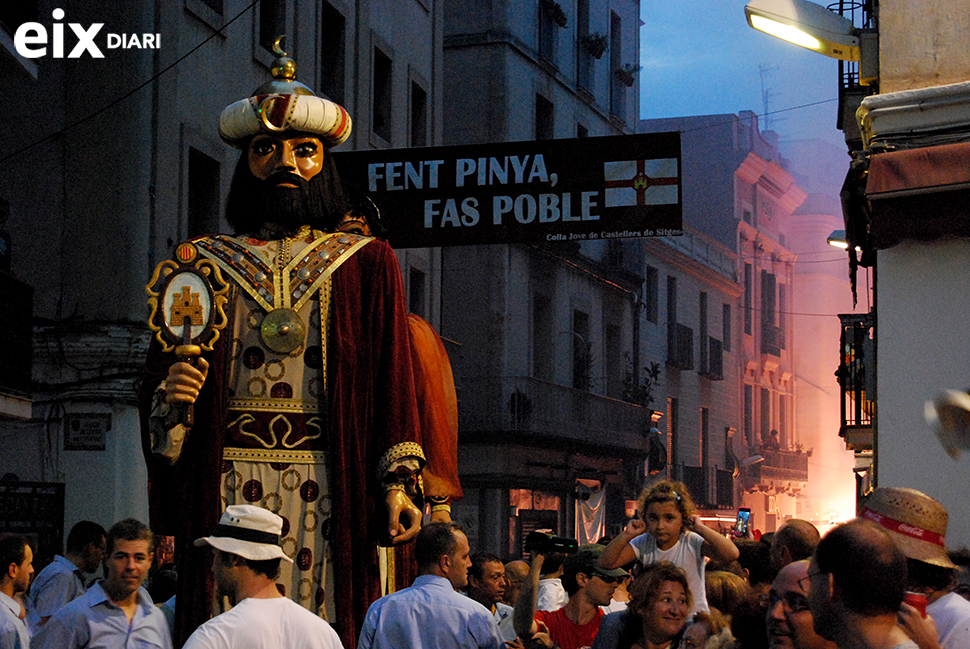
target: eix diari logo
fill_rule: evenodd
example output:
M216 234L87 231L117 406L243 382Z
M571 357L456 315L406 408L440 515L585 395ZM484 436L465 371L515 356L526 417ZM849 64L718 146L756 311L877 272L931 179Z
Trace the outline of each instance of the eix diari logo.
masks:
M26 58L39 58L47 55L49 44L52 58L65 58L65 23L55 22L51 27L51 35L43 24L36 22L28 22L20 25L15 32L14 39L15 48L20 55ZM86 28L78 23L67 23L76 38L76 42L66 57L74 60L86 54L94 58L104 58L104 54L96 42L96 38L103 27L105 23L94 23ZM105 49L161 49L161 34L125 34L107 33L105 41ZM52 12L52 16L55 21L62 21L65 16L64 10L56 7Z

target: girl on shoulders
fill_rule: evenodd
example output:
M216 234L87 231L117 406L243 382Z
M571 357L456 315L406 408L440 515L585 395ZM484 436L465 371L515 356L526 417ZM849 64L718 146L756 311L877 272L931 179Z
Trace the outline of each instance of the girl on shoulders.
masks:
M612 569L635 560L645 566L660 561L670 561L685 571L693 599L690 614L700 611L708 611L704 582L705 556L727 562L737 559L738 551L733 542L705 525L696 514L696 508L685 485L675 481L660 481L643 491L638 509L638 518L630 521L623 530L604 550L599 561L600 567Z

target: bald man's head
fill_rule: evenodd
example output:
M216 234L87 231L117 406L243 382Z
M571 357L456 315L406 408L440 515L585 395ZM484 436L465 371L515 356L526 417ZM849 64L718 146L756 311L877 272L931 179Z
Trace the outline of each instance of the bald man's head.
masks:
M771 543L770 556L772 567L778 570L795 561L805 560L811 557L820 541L820 535L818 529L810 522L799 519L790 519L776 532Z

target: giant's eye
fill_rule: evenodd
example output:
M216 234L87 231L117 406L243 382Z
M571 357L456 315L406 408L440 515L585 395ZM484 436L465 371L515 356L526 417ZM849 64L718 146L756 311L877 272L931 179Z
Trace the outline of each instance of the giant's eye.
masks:
M311 141L299 143L294 149L294 152L297 157L302 157L306 158L311 157L316 154L318 148L316 143Z
M254 155L261 157L263 157L271 154L275 148L275 146L271 140L266 139L253 142L251 146L251 150Z

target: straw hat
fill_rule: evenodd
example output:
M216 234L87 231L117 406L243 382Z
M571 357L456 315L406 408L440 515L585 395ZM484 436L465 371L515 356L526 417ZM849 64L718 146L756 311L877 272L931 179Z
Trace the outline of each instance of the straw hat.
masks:
M860 517L873 521L887 530L906 557L949 569L958 567L950 561L945 545L945 537L948 521L948 515L943 505L928 495L914 489L881 487L875 489L866 500Z
M285 555L280 546L280 539L282 528L282 518L267 510L251 505L234 505L227 508L210 536L197 539L194 543L195 546L209 545L221 551L238 555L250 560L259 561L279 558L292 563L292 559Z

